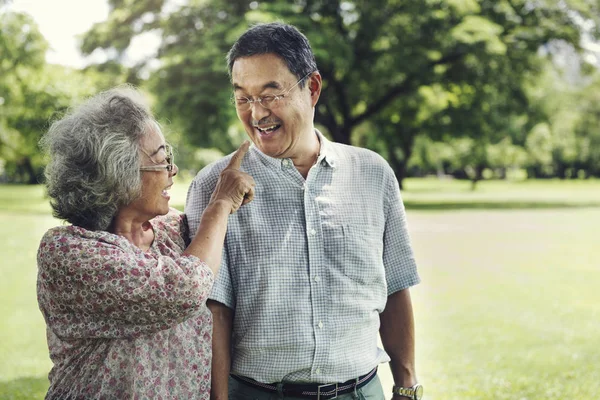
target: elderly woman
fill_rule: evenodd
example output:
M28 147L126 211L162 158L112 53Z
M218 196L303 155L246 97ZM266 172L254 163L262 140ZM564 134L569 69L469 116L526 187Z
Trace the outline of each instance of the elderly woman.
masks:
M113 89L96 95L52 125L40 143L51 158L46 170L47 189L55 216L72 224L50 229L42 238L38 253L38 303L46 321L48 346L54 366L49 374L50 386L46 399L209 399L212 320L205 303L220 263L228 215L252 199L254 183L251 177L238 169L249 143L242 145L222 174L193 241L189 242L184 215L169 207L169 190L178 169L174 163L172 151L140 93L131 86Z

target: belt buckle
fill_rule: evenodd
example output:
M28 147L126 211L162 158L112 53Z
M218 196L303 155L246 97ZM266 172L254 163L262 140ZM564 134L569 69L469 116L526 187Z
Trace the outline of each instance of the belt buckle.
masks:
M318 390L317 391L317 400L320 400L321 398L321 388L325 387L326 386L330 386L334 384L325 384L317 386ZM335 383L335 396L331 397L328 398L330 399L334 399L338 397L338 383Z

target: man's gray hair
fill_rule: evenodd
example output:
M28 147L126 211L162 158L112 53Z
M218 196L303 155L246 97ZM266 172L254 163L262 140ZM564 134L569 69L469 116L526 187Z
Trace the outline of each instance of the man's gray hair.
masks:
M278 22L257 24L250 28L238 38L231 48L226 57L230 77L235 61L239 58L265 54L274 54L282 58L288 68L297 78L302 80L299 85L303 89L307 79L302 79L307 75L318 70L314 55L308 40L297 28L291 25Z
M142 94L132 86L124 85L100 93L90 98L76 108L69 110L63 118L53 123L40 142L42 149L48 154L50 159L45 171L46 185L54 216L89 230L107 230L120 208L131 203L141 195L141 182L139 149L141 138L146 135L155 120Z

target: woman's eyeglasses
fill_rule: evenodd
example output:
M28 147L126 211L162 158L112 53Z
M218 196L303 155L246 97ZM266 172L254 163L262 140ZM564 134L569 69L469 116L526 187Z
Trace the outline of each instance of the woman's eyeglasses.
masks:
M160 171L165 170L169 172L173 171L174 160L172 148L170 145L165 145L164 150L167 155L165 161L169 164L165 165L143 166L139 168L141 172L142 171ZM153 163L157 164L152 159L144 150L142 150L150 159Z

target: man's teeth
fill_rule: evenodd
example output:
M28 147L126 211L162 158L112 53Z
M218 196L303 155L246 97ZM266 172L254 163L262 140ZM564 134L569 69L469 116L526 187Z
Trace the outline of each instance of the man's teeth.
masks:
M273 125L271 126L262 128L260 127L256 127L262 132L271 132L279 127L279 125Z

